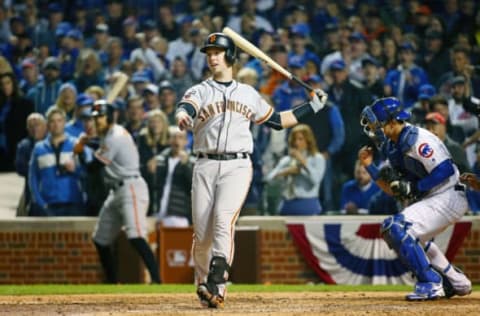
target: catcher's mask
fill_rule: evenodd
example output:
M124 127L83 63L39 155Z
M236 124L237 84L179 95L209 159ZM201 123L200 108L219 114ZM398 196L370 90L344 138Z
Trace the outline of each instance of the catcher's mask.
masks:
M370 106L365 106L362 111L361 116L360 123L363 128L363 132L373 141L378 148L380 148L386 139L386 137L382 129L383 124L378 120L375 114Z

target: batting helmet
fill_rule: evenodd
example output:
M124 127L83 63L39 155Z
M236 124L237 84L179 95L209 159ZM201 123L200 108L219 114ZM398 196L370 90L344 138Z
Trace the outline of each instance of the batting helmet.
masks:
M109 124L113 123L114 118L114 111L115 109L113 105L109 103L105 100L101 99L96 101L95 102L92 108L91 116L94 117L106 115L107 119L107 121Z
M393 97L382 98L377 100L370 106L377 119L379 123L383 125L390 120L394 119L398 121L404 121L410 119L410 114L404 110L402 105L398 99Z
M228 64L233 64L236 58L236 47L232 39L228 36L222 33L211 33L206 39L204 45L200 50L203 53L205 53L207 48L212 47L222 48L225 49L225 59Z

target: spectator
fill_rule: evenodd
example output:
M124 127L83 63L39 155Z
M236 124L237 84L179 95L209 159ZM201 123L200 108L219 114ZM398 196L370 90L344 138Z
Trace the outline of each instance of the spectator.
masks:
M193 159L186 150L187 140L187 132L181 131L176 127L169 128L170 147L163 150L160 154L155 157L156 167L156 184L159 193L156 212L157 221L161 222L163 226L186 227L191 224L191 197L193 166Z
M62 81L66 82L72 79L74 75L75 71L75 66L82 47L83 35L78 29L72 29L67 32L65 37L63 37L59 49L58 59L60 63L61 77Z
M122 61L124 60L123 53L122 42L121 38L117 37L110 37L107 43L107 61L104 68L105 73L105 77L109 77L115 73L115 72L119 71L122 65Z
M470 51L464 47L460 45L455 45L451 50L450 54L450 58L451 70L445 73L440 77L438 89L439 93L449 96L452 91L451 87L452 81L454 77L463 76L465 80L469 90L473 95L478 96L480 95L480 76L474 72L474 68L471 63L470 58Z
M192 50L194 48L193 44L190 39L190 32L192 25L192 18L188 16L184 16L180 23L180 36L174 40L169 42L168 50L166 56L170 63L173 63L177 56L179 56L184 60L186 60L188 55Z
M435 95L430 101L430 111L440 113L446 120L446 131L448 136L453 140L461 144L465 141L466 136L462 128L457 125L453 125L450 116L449 111L449 107L447 99L439 95Z
M364 106L371 103L372 99L370 93L365 89L349 80L345 62L341 59L331 63L329 72L333 79L333 83L328 90L329 100L338 106L344 122L345 132L345 142L341 148L332 158L333 168L335 175L334 182L332 190L334 194L334 201L340 201L339 193L341 189L341 185L352 176L356 158L356 154L361 144L368 143L368 138L363 134L362 129L359 123L359 117Z
M304 60L306 64L311 63L315 66L317 71L309 74L311 75L319 72L321 63L319 57L313 52L306 47L307 43L309 39L309 29L307 25L302 23L293 25L290 29L291 47L292 48L289 54L289 58L296 56Z
M460 172L461 173L470 172L470 166L467 160L466 153L460 144L454 141L447 135L446 130L446 120L440 113L436 112L429 112L425 117L425 125L426 129L430 131L443 141L448 150L451 155L454 162L457 166Z
M38 68L34 59L30 58L25 58L21 64L21 79L19 83L19 86L21 90L23 95L26 95L30 89L36 85L41 79L42 81L42 76L38 72Z
M400 63L396 69L390 70L387 72L384 83L384 92L385 96L396 96L404 105L407 110L412 107L417 98L419 87L424 84L428 83L427 75L423 69L415 64L415 56L416 48L411 42L404 42L399 49Z
M448 101L448 105L449 115L452 125L461 127L464 133L467 137L472 136L479 127L479 120L477 116L467 111L465 104L467 102L470 95L469 90L468 92L469 86L464 76L457 76L452 79L450 84L451 88L451 97ZM470 164L473 165L475 158L475 144L466 147L467 154L467 158Z
M50 52L55 52L56 48L56 42L55 33L58 25L64 20L63 9L60 4L55 2L51 2L48 6L48 20L42 20L34 26L34 33L33 37L35 46L39 46L42 44L46 44Z
M28 136L24 138L18 143L15 158L15 167L17 174L25 178L25 182L24 187L17 210L17 216L25 216L30 213L31 195L28 183L28 172L31 155L36 142L43 140L46 136L46 121L42 114L36 113L31 113L27 118L26 122L27 126Z
M146 127L142 128L138 136L137 144L140 158L140 171L148 186L150 195L150 203L148 213L148 215L152 215L157 212L158 212L160 195L156 186L157 181L156 164L155 156L160 154L168 145L168 122L164 113L160 109L156 109L149 112L147 116Z
M272 171L266 177L267 181L277 178L284 178L283 200L280 209L280 215L318 215L322 210L318 196L319 189L321 181L325 172L325 159L318 151L315 138L311 129L306 125L300 124L293 128L288 138L289 154L283 157Z
M134 61L139 58L146 63L144 67L150 69L153 73L153 78L156 83L167 76L168 71L164 64L161 60L157 58L155 51L149 46L149 43L145 33L137 33L136 36L140 47L134 49L130 55L130 61ZM137 72L140 69L136 69Z
M367 51L368 45L367 47L366 38L361 32L355 32L350 35L349 39L351 47L351 53L350 55L351 59L349 67L349 77L351 80L355 80L362 83L365 79L364 74L362 70L362 62L366 59L371 57Z
M265 81L260 88L260 92L265 95L272 96L277 87L281 85L286 79L284 75L277 71L271 68L270 74L265 78ZM275 44L269 52L269 56L276 62L281 66L285 68L288 66L288 54L286 49L283 45Z
M425 84L420 86L417 101L413 106L411 110L412 115L410 121L411 123L416 125L424 122L425 116L430 111L430 100L435 96L436 92L435 87L430 84Z
M136 48L139 47L139 43L137 35L138 22L135 18L130 16L123 21L122 43L123 51L123 56L126 60Z
M106 20L111 35L114 36L119 37L122 35L124 16L123 12L124 8L123 5L123 1L117 0L109 0L105 2L107 11Z
M171 68L171 77L170 82L173 87L175 91L177 96L180 95L184 95L185 91L194 84L192 77L187 67L186 60L177 55L173 61Z
M74 160L73 149L76 139L66 134L64 130L66 115L62 109L53 106L47 112L47 125L49 134L46 139L37 143L33 150L29 168L29 186L32 196L33 203L30 214L32 216L82 216L86 215L83 197L84 193L81 186L81 177L82 169L78 163Z
M441 32L434 30L429 30L426 32L425 47L425 52L422 54L420 64L425 70L428 76L429 80L435 87L439 87L439 81L442 75L450 70L449 61L449 56L448 51L445 47L444 42L443 35Z
M403 209L402 205L391 196L386 193L382 190L380 190L371 197L370 202L368 207L370 215L393 215L398 213Z
M177 95L173 87L169 81L162 81L159 85L159 94L161 109L166 115L169 123L169 125L176 125L175 116L176 105L177 99Z
M364 79L362 83L372 96L374 98L379 98L384 95L383 90L383 81L380 74L380 68L379 70L380 64L376 59L372 57L365 57L361 62L363 75Z
M60 86L58 95L57 99L55 103L56 106L64 111L66 115L67 119L73 118L76 104L77 94L77 90L74 84L69 83L65 83Z
M326 170L320 188L319 196L323 207L327 211L335 209L333 190L333 179L334 177L332 157L342 148L345 140L345 129L343 119L337 106L331 102L327 102L326 106L314 115L303 120L302 123L309 125L315 137L318 150L323 156L326 162ZM306 81L316 88L324 89L320 76L312 76Z
M142 95L144 91L148 84L151 84L151 78L143 71L137 71L132 75L131 79L131 83L133 84L134 91L133 91L135 95L140 96Z
M145 111L149 111L157 109L160 109L160 102L158 92L158 86L157 86L153 84L148 84L145 88L142 95L145 101L144 104Z
M295 105L299 104L308 100L308 95L306 91L303 87L296 83L289 80L284 82L280 85L275 90L272 96L272 100L275 106L275 110L278 111L290 110ZM294 57L289 57L288 64L289 69L294 76L301 78L306 74L305 65L305 61L302 57L296 56L292 56Z
M368 208L373 195L380 191L380 189L363 166L357 161L355 164L354 175L354 179L348 181L342 186L341 201L341 214L369 214L369 210Z
M100 60L97 54L94 50L90 49L83 49L80 53L76 65L75 71L75 75L73 81L78 91L83 92L89 87L94 85L101 86L105 86L105 77Z
M252 24L258 29L263 29L270 32L274 32L272 26L268 20L261 16L256 13L257 4L255 0L246 0L239 2L238 14L230 17L228 20L227 25L236 32L241 33L242 29L242 17L245 13L252 16Z
M95 30L94 34L93 43L89 45L98 55L102 65L106 65L107 61L107 55L109 39L110 38L108 26L104 23L100 23L95 26Z
M388 71L392 70L396 68L398 64L398 57L397 45L394 39L389 37L386 37L383 41L383 57L382 64L387 71Z
M81 134L86 132L84 129L85 124L84 124L83 120L85 117L85 113L89 113L88 112L94 104L95 100L87 94L82 93L77 96L76 101L76 105L73 116L72 120L67 123L65 127L65 131L71 136L78 138Z
M23 97L19 88L15 77L13 73L4 73L0 75L0 171L14 171L14 162L17 143L22 139L27 136L26 121L29 114L33 112L33 105L31 101Z
M58 96L59 90L62 83L60 79L60 65L56 57L49 57L43 62L42 66L43 76L44 80L40 81L33 87L27 92L27 97L34 102L35 112L39 113L44 114L49 107L54 104Z
M171 5L167 4L163 4L159 6L158 11L159 13L158 26L161 36L165 38L169 41L173 41L180 36L180 27L175 20L174 14L173 14Z
M143 105L144 101L140 95L130 97L127 101L126 116L125 128L132 136L136 143L137 143L140 131L145 127L145 114Z

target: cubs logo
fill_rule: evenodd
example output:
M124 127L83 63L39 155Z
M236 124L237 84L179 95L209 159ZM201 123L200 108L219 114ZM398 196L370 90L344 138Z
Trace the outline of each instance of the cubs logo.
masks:
M211 43L215 43L216 39L216 35L212 35L211 37L210 35L209 42Z
M430 147L428 143L423 143L418 147L418 151L419 155L425 158L429 158L433 155L434 151L433 148Z

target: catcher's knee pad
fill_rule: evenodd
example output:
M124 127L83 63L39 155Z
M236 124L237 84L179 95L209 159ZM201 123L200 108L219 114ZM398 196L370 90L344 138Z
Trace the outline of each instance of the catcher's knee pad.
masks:
M397 214L386 219L383 223L381 229L382 236L386 242L397 254L399 258L416 276L419 282L431 282L438 283L442 282L441 276L431 267L423 248L419 243L417 239L408 233L408 228L412 225L405 221L403 214Z
M209 273L207 278L207 282L210 283L219 284L226 283L228 279L229 275L230 267L224 257L216 256L215 256L211 259Z

